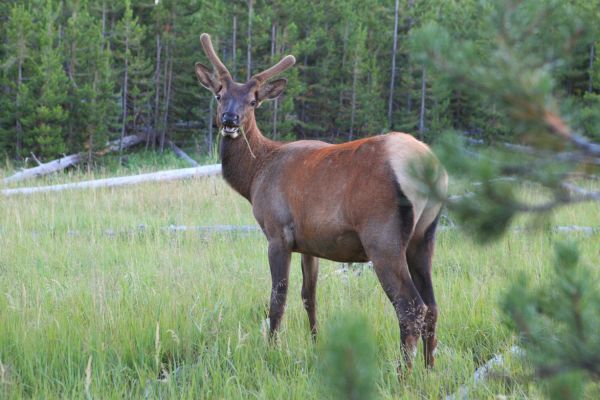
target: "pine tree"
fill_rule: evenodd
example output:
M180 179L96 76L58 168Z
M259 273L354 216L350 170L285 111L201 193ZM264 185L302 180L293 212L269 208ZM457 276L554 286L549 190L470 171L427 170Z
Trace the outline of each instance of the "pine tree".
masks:
M65 51L67 63L67 72L70 80L69 91L69 117L67 126L70 151L76 152L85 147L88 151L88 158L91 162L93 152L104 147L109 136L110 130L115 122L116 101L112 91L115 84L110 69L112 59L109 52L104 48L101 21L92 18L85 7L73 8L72 14L68 20L65 35Z
M34 39L33 20L28 10L22 5L13 5L10 11L10 15L6 25L6 40L3 50L4 58L2 64L2 77L5 93L0 100L0 136L2 143L2 147L15 155L19 159L24 155L23 146L24 133L23 120L33 112L33 104L34 98L31 92L29 80L34 71L35 67L33 60L35 52L34 47Z
M295 100L303 91L303 84L299 78L300 71L298 67L286 72L286 78L288 81L285 91L281 97L277 99L277 112L273 114L273 120L276 125L271 127L276 133L275 139L293 140L296 137L295 132L298 122L296 110L297 105ZM278 29L276 46L273 63L278 62L280 58L287 54L294 54L294 44L298 39L298 27L294 22L287 24L277 24Z
M81 136L80 141L88 152L88 162L92 161L94 152L103 149L111 133L116 130L118 115L117 98L114 92L116 84L112 67L113 59L110 52L103 44L103 37L101 21L91 19L86 10L82 10L79 14L76 21L69 21L72 25L76 34L80 31L82 45L78 47L83 51L82 56L84 63L80 68L79 83L75 89L76 97L81 100L74 107L79 110L81 116L79 130Z
M320 384L318 389L322 398L337 399L362 399L366 400L378 398L376 392L375 377L377 369L377 362L376 358L377 346L373 339L374 336L369 325L363 317L351 313L340 317L331 323L328 334L319 344L319 358L318 363Z
M585 398L585 386L590 381L600 381L600 309L600 295L594 275L593 269L580 261L577 246L572 243L557 243L554 269L546 281L538 285L532 285L525 276L520 276L504 295L502 301L509 326L522 335L522 342L529 358L536 369L536 374L547 382L545 389L550 398L560 400L578 399Z
M561 101L570 94L564 85L565 76L563 66L577 64L577 54L573 57L568 51L577 53L577 40L589 44L595 37L593 31L582 35L576 9L561 1L541 2L527 0L496 3L486 11L484 20L491 30L485 41L458 41L448 30L436 25L424 26L417 37L418 47L424 50L418 59L430 63L452 89L462 91L468 98L468 102L480 101L482 107L494 108L519 146L509 143L485 153L464 145L461 139L447 134L437 153L451 173L475 183L468 194L447 201L453 214L479 242L495 241L506 231L516 216L522 214L532 215L532 223L539 225L540 219L563 205L587 201L600 201L600 192L587 190L574 177L577 169L600 163L600 145L579 134L567 124L577 121L569 118L568 109L561 109ZM600 358L597 332L600 326L600 299L597 295L598 281L589 269L580 264L575 246L558 243L555 274L537 288L523 277L512 285L504 296L503 304L509 326L513 329L533 368L536 380L551 398L582 399L587 384L600 382ZM520 189L524 185L536 187L543 200L533 201L520 197Z
M44 9L41 20L45 22L38 31L41 56L32 78L33 92L35 96L34 110L25 117L23 122L24 130L24 148L41 157L53 157L65 153L67 149L65 137L64 125L68 117L68 112L65 107L67 101L68 79L64 72L62 65L62 59L60 49L56 47L56 34L54 21L56 13L49 1Z
M144 92L144 96L141 96L141 88L150 86L149 77L150 70L146 61L142 43L145 32L144 28L133 14L130 0L124 0L124 13L117 25L115 29L115 39L119 45L118 58L121 63L121 67L120 74L122 78L121 89L121 122L119 151L122 156L122 141L128 129L135 126L135 115L136 99L138 102L137 106L141 108L145 99L149 99L148 93Z
M167 109L165 93L161 93L161 133L183 146L194 144L195 148L211 155L211 151L214 147L214 113L216 108L214 98L203 95L198 89L197 78L189 66L203 59L200 44L198 27L203 27L202 31L210 32L217 50L233 75L240 79L241 74L236 74L231 64L232 44L232 24L222 24L223 17L229 19L231 15L231 6L221 2L199 2L187 0L162 3L160 28L168 26L172 28L167 32L162 32L163 42L169 46L170 63L171 68L167 75L162 67L161 91L169 86L165 84L170 77L170 95ZM201 129L192 129L183 124L173 123L176 121L193 121L192 127L200 125Z

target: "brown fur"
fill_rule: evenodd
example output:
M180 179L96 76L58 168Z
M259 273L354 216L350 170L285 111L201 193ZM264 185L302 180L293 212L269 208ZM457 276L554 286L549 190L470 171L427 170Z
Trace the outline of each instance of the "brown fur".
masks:
M272 279L271 303L269 313L271 332L276 333L286 304L291 252L301 252L303 277L302 298L307 311L312 333L317 333L316 308L316 287L319 257L342 262L362 262L371 260L380 283L396 310L400 324L402 346L405 362L410 368L418 337L423 333L426 366L434 366L435 334L437 311L431 280L431 260L433 253L435 230L442 203L427 190L427 183L423 181L425 167L432 168L434 185L438 196L446 195L447 175L427 146L409 135L398 133L377 136L336 145L316 141L276 142L265 138L257 127L251 102L254 98L257 103L275 94L271 88L261 91L262 84L252 80L244 85L226 81L216 86L201 70L198 74L202 83L221 96L218 110L219 116L234 109L239 115L248 143L241 137L224 137L221 149L223 174L226 181L252 204L253 212L269 243L268 253Z

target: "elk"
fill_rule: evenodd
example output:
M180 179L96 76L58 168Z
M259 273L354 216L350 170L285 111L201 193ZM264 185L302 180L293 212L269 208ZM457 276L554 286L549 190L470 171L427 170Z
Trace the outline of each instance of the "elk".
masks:
M313 337L317 334L316 295L319 258L342 262L372 262L379 282L394 307L399 321L402 353L405 365L410 369L417 349L418 339L422 336L426 367L433 367L437 340L435 332L438 313L431 278L431 264L434 248L435 232L447 185L447 174L427 146L409 134L395 132L339 144L329 144L321 141L303 140L288 143L276 142L265 137L257 126L254 109L264 101L278 98L287 84L287 79L270 80L296 63L290 54L270 68L253 76L245 83L234 82L230 73L215 52L209 34L203 33L200 38L202 46L216 74L200 62L195 65L195 71L201 85L213 93L218 103L217 120L222 136L220 154L224 179L236 191L251 203L254 215L268 241L268 259L272 281L269 314L271 337L277 333L285 309L292 252L301 253L302 285L301 294Z

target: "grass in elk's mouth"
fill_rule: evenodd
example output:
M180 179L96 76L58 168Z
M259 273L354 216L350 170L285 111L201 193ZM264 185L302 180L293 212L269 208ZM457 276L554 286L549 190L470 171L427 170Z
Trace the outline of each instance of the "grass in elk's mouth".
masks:
M0 392L1 398L288 398L319 399L322 394L318 389L318 346L313 345L300 295L301 277L299 256L293 256L287 309L278 343L272 346L260 329L265 320L271 284L267 256L267 243L260 232L238 233L164 229L172 226L255 225L250 206L219 179L213 178L112 189L57 193L3 199L0 215ZM598 265L598 234L537 232L514 232L495 244L479 248L457 230L439 231L434 266L434 283L440 310L438 359L434 371L424 370L420 348L415 369L402 385L397 382L396 362L400 357L398 330L395 314L372 271L338 273L339 265L325 260L321 263L318 293L318 316L323 336L328 333L335 315L346 312L361 315L370 325L376 347L376 390L383 399L443 398L471 380L474 370L495 354L508 350L514 341L502 324L497 299L517 271L524 271L532 281L543 281L552 264L552 240L566 235L579 242L583 258ZM474 398L495 398L500 395L521 398L542 398L535 389L509 377L528 367L513 359L502 372L504 379L493 379L469 393ZM600 226L600 205L588 204L560 210L552 224Z

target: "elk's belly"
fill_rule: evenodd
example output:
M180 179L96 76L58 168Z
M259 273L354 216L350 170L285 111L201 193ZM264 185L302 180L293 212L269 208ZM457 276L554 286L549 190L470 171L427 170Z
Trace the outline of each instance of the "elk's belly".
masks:
M339 262L366 262L368 259L358 235L352 231L347 231L328 234L319 234L303 237L295 236L295 246L294 251Z

